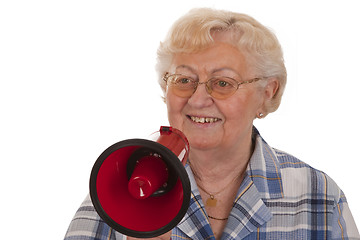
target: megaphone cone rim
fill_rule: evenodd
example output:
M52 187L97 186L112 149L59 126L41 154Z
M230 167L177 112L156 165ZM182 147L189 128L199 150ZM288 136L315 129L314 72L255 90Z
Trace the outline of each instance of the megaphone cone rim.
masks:
M139 238L149 238L161 235L173 229L182 219L186 213L190 203L191 188L189 179L185 169L178 158L171 150L156 142L143 139L128 139L116 143L107 148L97 159L92 169L90 179L90 197L95 209L99 215L109 226L115 230L128 236ZM102 207L97 194L97 177L101 166L108 156L115 151L125 147L129 147L132 146L137 146L153 148L162 156L166 163L173 167L175 171L178 175L182 185L183 191L183 201L179 212L168 224L158 229L151 231L140 231L129 229L119 224L108 215ZM170 159L170 162L165 160Z

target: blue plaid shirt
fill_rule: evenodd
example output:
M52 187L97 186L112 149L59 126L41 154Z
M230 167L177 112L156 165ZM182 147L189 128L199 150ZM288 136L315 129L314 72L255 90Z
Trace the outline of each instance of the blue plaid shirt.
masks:
M246 175L240 187L221 239L272 239L276 240L283 239L360 239L359 234L349 208L344 194L332 179L324 173L313 168L287 153L271 148L261 137L255 129L256 144L254 152L250 160L246 171ZM192 172L189 166L185 166L191 182L192 193L189 209L180 223L173 229L171 238L175 240L194 239L205 240L203 239L216 240L210 226L207 214ZM73 219L64 240L100 240L127 239L123 235L111 229L96 213L89 197L87 197Z

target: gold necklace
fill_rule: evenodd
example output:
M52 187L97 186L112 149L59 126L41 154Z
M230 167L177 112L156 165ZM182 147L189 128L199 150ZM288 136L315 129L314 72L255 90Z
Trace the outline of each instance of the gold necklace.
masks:
M216 200L215 195L217 195L224 191L226 188L242 175L242 173L238 175L223 188L218 191L214 193L210 193L206 190L199 184L197 182L197 186L204 192L209 195L209 199L208 197L206 201L206 206L211 207L216 207L217 203L217 198ZM201 179L198 175L193 169L191 166L191 164L189 160L188 162L193 172L195 177L199 180L201 180ZM211 218L218 220L227 220L225 219L219 219L212 217Z
M206 201L206 206L211 207L216 207L217 203L217 198L216 200L215 195L217 195L224 191L230 184L230 183L234 182L232 181L222 189L219 191L215 193L210 193L203 188L203 187L198 184L197 184L199 188L207 194L209 195L209 199L208 197Z

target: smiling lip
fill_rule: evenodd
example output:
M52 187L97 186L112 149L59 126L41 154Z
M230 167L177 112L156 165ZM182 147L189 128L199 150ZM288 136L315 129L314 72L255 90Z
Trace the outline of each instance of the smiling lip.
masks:
M220 121L221 119L214 117L202 117L192 116L188 115L187 117L192 121L196 123L201 123L203 124L208 123L212 123Z

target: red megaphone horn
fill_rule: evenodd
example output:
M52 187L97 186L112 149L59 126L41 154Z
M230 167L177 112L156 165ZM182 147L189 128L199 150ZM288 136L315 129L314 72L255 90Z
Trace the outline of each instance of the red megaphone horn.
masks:
M181 131L171 127L161 127L159 131L152 135L153 140L137 139L124 140L111 146L100 155L93 167L90 178L90 196L96 210L102 219L111 227L117 231L126 235L139 238L145 238L156 237L169 231L179 223L185 214L189 206L191 189L189 179L184 166L188 158L189 146L187 139Z

